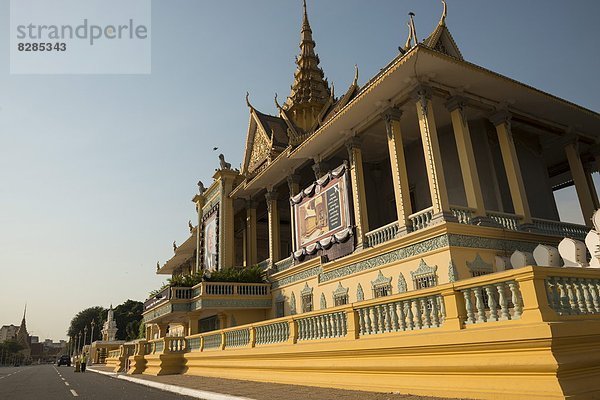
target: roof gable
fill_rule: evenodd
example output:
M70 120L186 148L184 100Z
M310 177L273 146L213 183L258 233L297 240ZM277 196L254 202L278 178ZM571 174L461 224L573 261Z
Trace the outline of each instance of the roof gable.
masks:
M458 47L445 23L440 23L428 38L424 42L425 45L435 50L461 60L465 60L464 59Z

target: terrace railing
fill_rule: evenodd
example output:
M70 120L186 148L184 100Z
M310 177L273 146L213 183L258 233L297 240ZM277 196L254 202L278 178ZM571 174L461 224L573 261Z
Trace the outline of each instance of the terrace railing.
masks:
M395 238L398 232L398 223L399 222L395 221L391 223L376 229L366 234L366 242L368 247L372 247L386 242L390 240Z

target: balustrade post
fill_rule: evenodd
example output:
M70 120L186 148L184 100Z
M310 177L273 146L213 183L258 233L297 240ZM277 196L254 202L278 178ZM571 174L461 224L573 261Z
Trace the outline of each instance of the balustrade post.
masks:
M289 336L288 343L291 344L296 344L298 339L298 325L296 320L292 319L293 320L288 321L289 325Z
M163 343L163 349L162 353L165 354L167 354L171 352L170 349L171 341L172 339L168 337L165 337L162 339Z
M248 347L252 347L251 348L255 347L256 343L256 330L254 326L251 326L249 329L249 342Z
M453 286L441 292L442 299L446 316L443 323L440 328L444 330L459 330L464 328L463 322L466 321L466 313L463 296L461 292L455 290Z
M527 273L521 274L515 277L515 281L519 284L515 289L520 292L523 305L523 310L520 318L524 321L531 322L553 321L556 317L556 313L549 307L547 298L545 276L537 276L531 267L525 267L530 269Z
M353 309L345 310L347 322L347 337L352 340L358 339L360 333L359 318L356 310Z
M222 330L220 334L221 335L221 339L220 350L224 350L226 346L226 336L224 332Z
M146 347L147 341L143 339L138 342L138 348L136 354L136 355L141 356L147 355L146 354Z

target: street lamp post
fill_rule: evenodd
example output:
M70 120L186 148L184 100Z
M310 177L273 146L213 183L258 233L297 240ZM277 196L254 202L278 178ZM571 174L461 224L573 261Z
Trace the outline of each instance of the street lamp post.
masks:
M79 355L80 353L80 343L81 333L80 331L77 335L77 339L76 354Z
M83 351L87 343L87 337L88 327L86 326L84 327L83 340L82 353L85 352Z
M93 336L95 324L95 320L92 320L91 325L90 345L89 363L91 366L93 361L92 354L92 350Z

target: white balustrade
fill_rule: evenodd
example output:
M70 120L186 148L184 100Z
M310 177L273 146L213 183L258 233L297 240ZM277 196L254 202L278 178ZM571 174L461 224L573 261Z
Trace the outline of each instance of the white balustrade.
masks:
M259 345L286 342L289 338L289 322L278 322L273 324L263 325L257 326L255 329L256 335L255 344Z
M557 221L548 220L536 218L532 218L532 222L537 231L550 235L566 237L570 237L578 239L584 239L589 230L585 225L580 225Z
M514 281L500 282L465 289L461 290L464 300L466 315L466 319L465 324L478 324L493 321L512 320L520 318L523 310L523 306L521 294L518 283Z
M493 211L493 212L488 211L487 214L488 218L500 225L505 229L517 231L519 230L519 225L521 217L516 215L498 212Z
M268 296L270 292L269 286L268 284L236 283L210 282L201 282L199 295L234 296L238 295L247 296Z
M376 229L366 234L366 242L368 247L372 247L386 242L395 238L398 232L398 225L397 220L391 223L382 227Z
M600 279L565 277L549 277L546 281L546 289L549 307L561 315L600 314Z
M181 337L171 337L166 339L169 352L175 353L179 352L183 352L186 351L186 342L185 338Z
M442 297L439 295L428 296L391 302L358 308L357 311L359 319L360 335L369 335L418 329L438 327L442 324L445 318L445 314Z
M225 332L225 347L240 347L247 346L250 340L250 336L249 329L245 328L246 329L241 329L230 331Z
M213 349L220 348L222 344L222 337L220 333L216 333L218 334L213 334L205 336L204 337L204 349Z
M452 215L457 219L458 224L459 223L466 224L470 224L473 217L474 210L471 209L467 207L453 206L450 207Z
M298 341L309 340L314 340L347 336L347 322L345 312L335 312L333 313L321 314L299 319L297 320L298 328Z
M433 207L428 208L420 211L409 216L409 219L411 222L412 231L416 231L427 227L431 225L431 223L433 216Z

